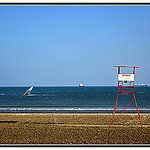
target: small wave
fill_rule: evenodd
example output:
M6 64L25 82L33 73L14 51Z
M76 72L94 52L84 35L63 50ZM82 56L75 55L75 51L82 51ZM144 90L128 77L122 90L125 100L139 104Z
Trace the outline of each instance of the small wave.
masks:
M13 108L9 107L11 108L2 107L4 108L0 108L0 110L38 110L36 111L40 110L44 110L48 111L49 110L54 111L65 110L70 111L68 110L73 111L71 110L76 111L112 111L115 109L113 108L67 108L69 107L65 108L59 108L61 107L55 108L57 107L53 108L54 107L50 108L45 108L39 107L37 108L35 107L33 108L34 107L30 108L26 107L28 108L16 108L18 107ZM150 108L139 108L139 111L150 111ZM129 111L135 111L138 109L134 108L129 108L125 110ZM116 111L121 111L125 109L122 108L118 108L120 109L116 109Z
M43 95L43 97L48 96L58 96L55 94L33 94L27 95L21 94L24 96L38 96L42 97Z
M6 95L3 93L1 94L0 95Z
M28 96L35 96L35 94L31 94L29 95L25 95Z

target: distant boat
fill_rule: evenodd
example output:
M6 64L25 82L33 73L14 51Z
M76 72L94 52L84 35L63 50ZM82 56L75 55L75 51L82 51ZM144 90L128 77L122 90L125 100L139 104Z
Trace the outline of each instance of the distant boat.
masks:
M145 87L149 86L146 84L135 84L135 86L147 86Z
M83 87L85 86L81 83L80 82L79 87Z
M30 95L31 90L32 92L33 86L29 88L24 94L25 95Z

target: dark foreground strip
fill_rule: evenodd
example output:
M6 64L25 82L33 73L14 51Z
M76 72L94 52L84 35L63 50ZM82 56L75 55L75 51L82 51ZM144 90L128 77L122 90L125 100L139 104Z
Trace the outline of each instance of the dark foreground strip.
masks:
M0 123L17 123L19 121L0 121Z

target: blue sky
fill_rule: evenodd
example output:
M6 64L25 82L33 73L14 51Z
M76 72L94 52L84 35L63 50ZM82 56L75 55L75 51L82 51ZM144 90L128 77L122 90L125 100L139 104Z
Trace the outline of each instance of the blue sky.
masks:
M150 84L150 69L149 65L150 49L150 6L0 6L0 66L1 70L0 77L0 86L21 86L40 85L53 86L77 85L82 82L86 85L117 85L117 68L112 67L115 65L138 65L141 67L136 70L136 83L141 83Z

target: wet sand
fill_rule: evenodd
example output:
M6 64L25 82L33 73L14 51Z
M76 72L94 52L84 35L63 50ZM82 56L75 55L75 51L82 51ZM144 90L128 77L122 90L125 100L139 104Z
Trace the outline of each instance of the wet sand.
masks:
M124 113L113 123L111 127L109 127L111 119L112 113L107 114L83 113L62 114L56 113L0 113L0 144L60 144L118 144L150 144L150 114L140 114L142 122L142 128L137 114L128 114Z

